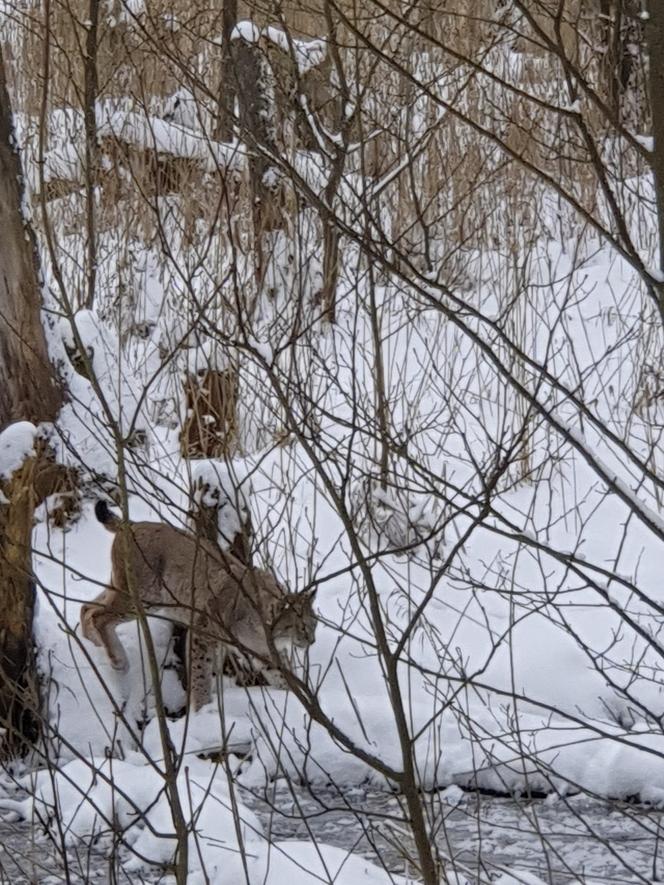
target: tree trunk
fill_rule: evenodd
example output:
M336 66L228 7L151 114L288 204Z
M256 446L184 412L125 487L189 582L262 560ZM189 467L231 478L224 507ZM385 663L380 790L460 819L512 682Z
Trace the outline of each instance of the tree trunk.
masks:
M30 456L14 474L10 482L1 486L8 503L0 505L0 599L2 606L0 617L0 727L5 729L2 742L2 755L12 755L25 749L34 742L39 732L39 710L37 681L35 677L32 632L35 590L31 575L31 554L30 545L35 505L34 482L38 459Z
M650 98L654 144L652 159L659 227L660 269L664 272L664 100L664 4L659 0L651 0L649 7L649 17L646 28L649 60ZM660 287L660 312L664 313L664 292Z
M263 47L258 42L247 42L243 37L238 37L231 42L232 67L238 99L240 134L250 148L249 164L254 240L255 273L258 293L262 286L266 262L263 250L263 235L275 226L274 195L265 178L271 164L261 149L265 149L269 153L276 153L274 108L269 86L272 79L272 73Z
M218 140L228 142L233 139L233 135L235 111L236 87L231 48L233 31L237 23L237 0L224 0L222 16L222 50L220 96L219 100L218 117L215 136Z
M85 133L85 175L87 234L87 290L85 304L86 309L93 309L96 283L97 250L95 200L95 190L98 178L98 145L96 119L96 107L98 88L97 55L98 41L99 0L90 0L88 14L86 45L84 64L84 111Z
M61 397L49 359L40 316L41 303L37 253L34 234L24 220L22 212L23 191L20 159L13 146L13 132L12 115L5 77L4 60L0 48L0 229L3 233L0 248L0 427L17 420L52 421L60 408Z
M61 395L49 358L40 313L41 302L37 250L33 233L23 218L22 207L24 197L20 159L14 147L12 117L2 52L0 47L0 228L3 232L0 248L0 429L15 421L26 420L35 423L54 420L60 407ZM45 457L45 448L42 444L34 457L28 458L2 489L7 501L0 506L0 724L5 730L4 752L14 751L34 739L37 717L31 630L35 587L31 575L31 535L37 495L35 480Z

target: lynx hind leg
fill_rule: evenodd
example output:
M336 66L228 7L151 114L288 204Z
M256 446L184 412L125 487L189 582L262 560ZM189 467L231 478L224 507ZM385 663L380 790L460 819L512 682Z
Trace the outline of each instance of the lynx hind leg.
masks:
M107 591L97 599L82 606L80 615L81 631L84 638L96 646L104 648L114 670L127 671L129 663L125 649L115 631L116 626L123 621L117 613L109 609L107 601Z
M81 631L84 638L96 646L103 647L103 641L97 625L97 620L99 616L103 611L99 604L92 603L82 604L80 618Z
M193 711L196 711L211 701L211 682L213 674L215 661L215 643L210 642L207 638L197 635L195 628L191 628L188 632L188 684Z
M116 630L117 626L122 620L109 614L103 614L97 617L97 630L114 670L125 672L129 670L129 661L124 646L117 635Z

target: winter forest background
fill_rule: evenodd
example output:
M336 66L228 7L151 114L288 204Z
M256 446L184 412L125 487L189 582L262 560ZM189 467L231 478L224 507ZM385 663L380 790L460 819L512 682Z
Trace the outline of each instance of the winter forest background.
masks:
M92 0L4 0L0 63L0 634L2 874L14 882L339 883L660 882L664 762L664 515L664 271L664 7L656 0ZM104 499L123 520L169 521L268 571L293 592L316 590L317 640L275 683L259 673L216 673L214 702L194 713L183 685L183 630L145 610L118 631L131 659L127 674L114 672L105 653L82 637L78 613L109 582L111 536L94 518L96 500ZM329 841L316 835L316 818L332 809L345 814ZM300 839L279 838L282 820L298 822ZM463 819L475 839L472 850L452 829ZM520 839L529 845L514 864L504 852ZM384 796L388 811L373 811L368 796Z

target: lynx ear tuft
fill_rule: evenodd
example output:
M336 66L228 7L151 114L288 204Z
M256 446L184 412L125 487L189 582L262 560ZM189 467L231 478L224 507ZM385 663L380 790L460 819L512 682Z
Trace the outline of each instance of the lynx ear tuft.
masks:
M300 595L307 599L312 600L314 599L318 590L318 586L316 583L312 588L308 590L302 591Z

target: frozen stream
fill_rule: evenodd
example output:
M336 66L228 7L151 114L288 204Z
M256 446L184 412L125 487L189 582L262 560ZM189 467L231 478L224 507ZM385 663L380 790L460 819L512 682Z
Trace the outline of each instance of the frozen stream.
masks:
M528 801L459 792L454 787L446 793L448 801L460 799L458 806L440 802L440 794L433 794L429 809L437 825L437 843L443 856L452 859L471 881L484 881L509 868L535 874L546 882L650 882L664 879L664 857L662 813L641 806L592 800L582 796ZM293 796L286 787L279 787L271 804L280 811L261 815L277 838L316 838L355 850L376 862L378 856L389 870L403 873L404 813L398 796L358 789L343 792L343 801L331 795L314 798L299 787ZM290 806L292 817L284 817ZM346 803L359 813L343 807Z
M471 882L484 882L509 869L513 874L531 873L550 883L613 883L661 881L664 876L664 851L660 845L662 813L642 806L577 797L527 801L458 792L452 787L440 802L440 793L432 797L430 809L437 826L437 844L447 858L452 858ZM273 788L269 797L259 799L242 790L241 799L259 813L266 833L277 839L314 839L354 850L396 872L411 871L403 854L410 849L399 798L393 794L356 788L339 793L331 790L311 792L302 786L290 788L285 783ZM173 882L169 876L144 878L124 873L119 861L111 862L102 854L85 850L70 855L68 876L55 850L43 834L26 823L0 824L0 883L119 882ZM534 880L526 876L509 881L513 885L521 881L528 885Z

